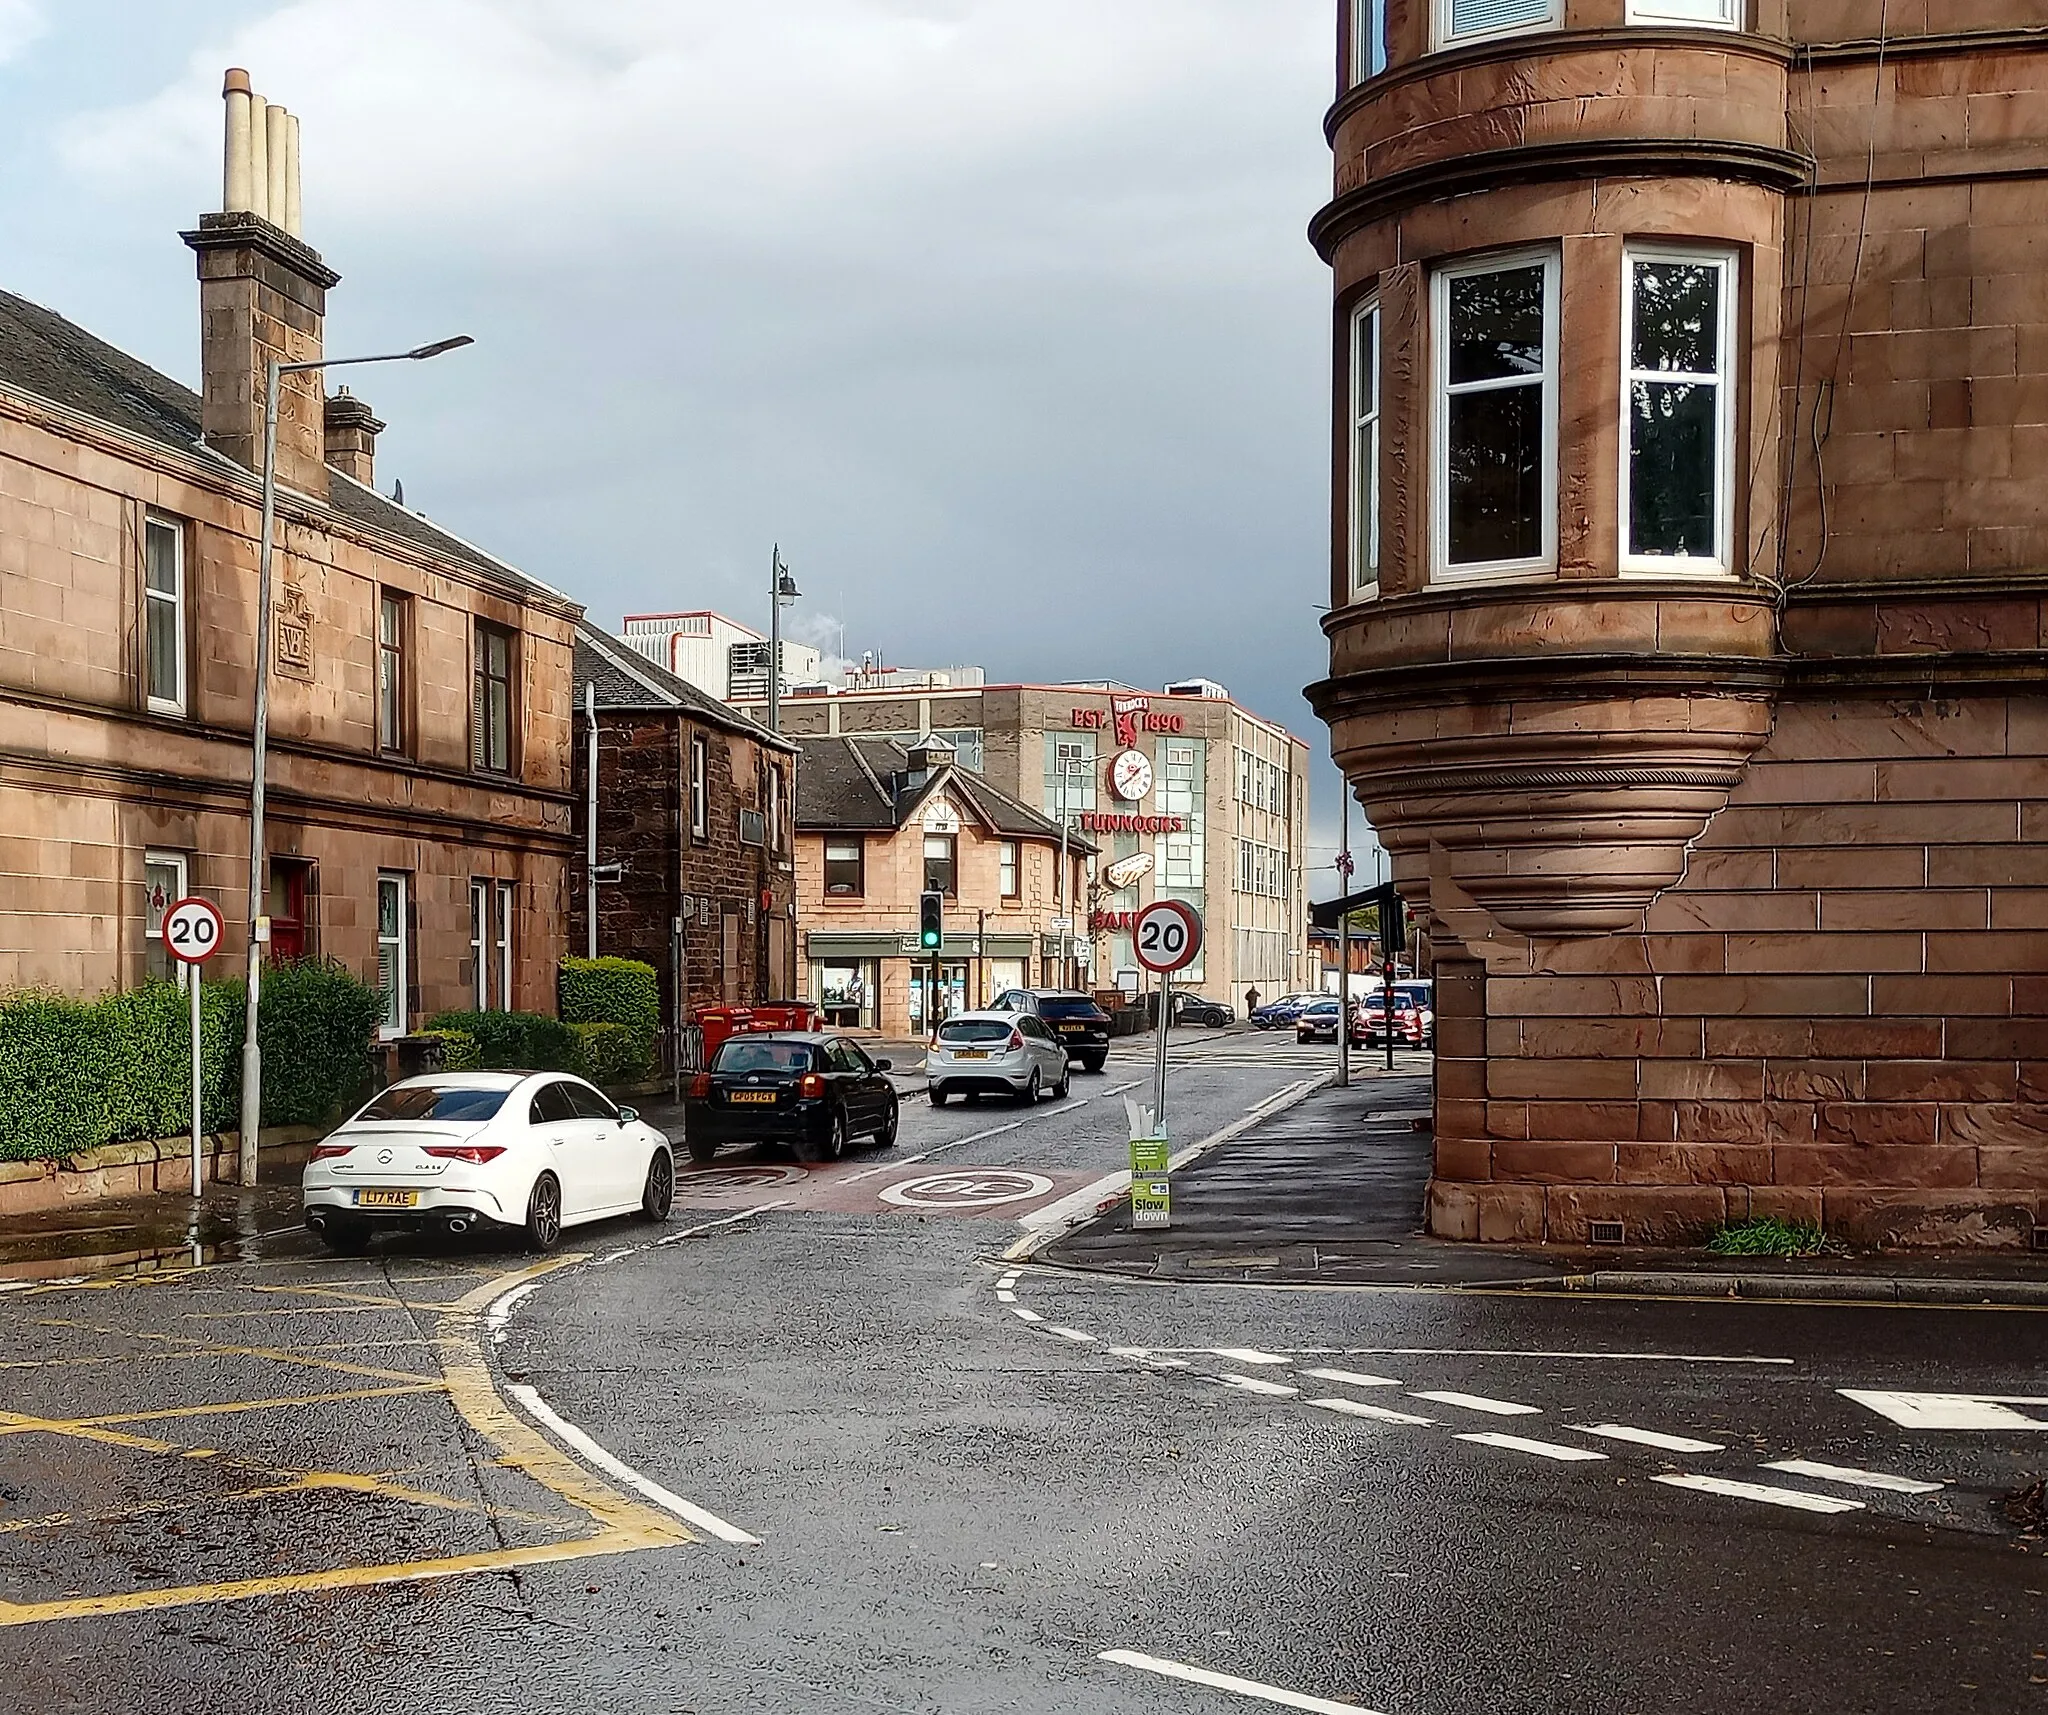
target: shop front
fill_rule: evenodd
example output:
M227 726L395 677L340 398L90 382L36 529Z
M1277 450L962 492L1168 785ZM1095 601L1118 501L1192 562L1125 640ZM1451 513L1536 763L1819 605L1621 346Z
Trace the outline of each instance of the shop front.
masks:
M808 935L809 997L822 1009L829 1027L922 1035L949 1016L984 1006L1002 990L1023 985L1033 970L1040 939L1028 934L991 934L979 943L974 935L948 934L935 959L920 948L916 933L817 933Z

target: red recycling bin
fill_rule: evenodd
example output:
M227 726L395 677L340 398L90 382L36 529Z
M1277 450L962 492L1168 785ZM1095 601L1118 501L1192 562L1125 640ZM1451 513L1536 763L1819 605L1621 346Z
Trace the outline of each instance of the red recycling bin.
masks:
M703 1034L703 1053L707 1066L721 1044L731 1036L774 1031L812 1031L824 1028L821 1010L807 1001L772 1001L753 1006L722 1005L698 1009L696 1017Z
M804 1001L771 1001L758 1004L752 1009L753 1019L751 1028L756 1031L815 1031L823 1029L823 1015L818 1007Z
M720 1046L731 1036L748 1033L756 1028L754 1021L754 1009L742 1006L717 1006L698 1009L697 1020L702 1031L704 1063L708 1065Z

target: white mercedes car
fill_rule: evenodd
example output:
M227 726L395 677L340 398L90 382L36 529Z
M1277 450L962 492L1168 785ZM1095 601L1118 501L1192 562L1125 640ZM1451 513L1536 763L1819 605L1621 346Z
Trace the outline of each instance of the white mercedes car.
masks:
M668 1217L676 1179L670 1144L664 1136L578 1077L506 1071L427 1075L403 1081L380 1093L315 1149L303 1173L304 1220L336 1251L358 1252L382 1229L433 1228L459 1234L480 1226L523 1230L530 1249L551 1249L565 1227L636 1211L652 1222Z

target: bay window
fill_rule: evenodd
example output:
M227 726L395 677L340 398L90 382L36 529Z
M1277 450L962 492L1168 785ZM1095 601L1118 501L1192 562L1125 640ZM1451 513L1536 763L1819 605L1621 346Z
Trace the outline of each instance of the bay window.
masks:
M1436 0L1436 34L1440 47L1538 29L1558 27L1561 22L1561 0Z
M1509 576L1547 571L1554 565L1556 536L1558 257L1554 253L1460 265L1439 271L1433 283L1435 391L1433 470L1434 565L1442 578Z
M1368 599L1378 594L1380 533L1379 473L1380 453L1380 308L1376 300L1360 308L1352 319L1351 466L1350 573L1352 599Z
M1387 35L1386 0L1352 0L1349 81L1354 85L1385 72L1387 65L1386 39Z
M1623 301L1624 435L1621 493L1623 570L1640 573L1713 575L1731 572L1733 468L1735 258L1730 254L1633 246L1626 252Z

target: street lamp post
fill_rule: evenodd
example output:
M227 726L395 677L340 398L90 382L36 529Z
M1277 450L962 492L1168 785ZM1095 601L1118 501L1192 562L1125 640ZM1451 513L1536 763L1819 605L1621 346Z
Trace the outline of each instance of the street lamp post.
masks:
M768 671L768 729L779 736L780 676L780 615L782 608L800 598L801 593L788 570L780 560L778 543L773 550L771 561L771 623Z
M272 625L272 567L276 512L276 452L281 378L285 375L382 362L424 360L475 342L464 334L402 352L356 358L283 363L273 358L267 363L261 474L261 527L253 721L246 985L238 1178L245 1187L256 1182L261 1108L261 1055L258 1034L261 941L265 938L264 890L267 736Z

